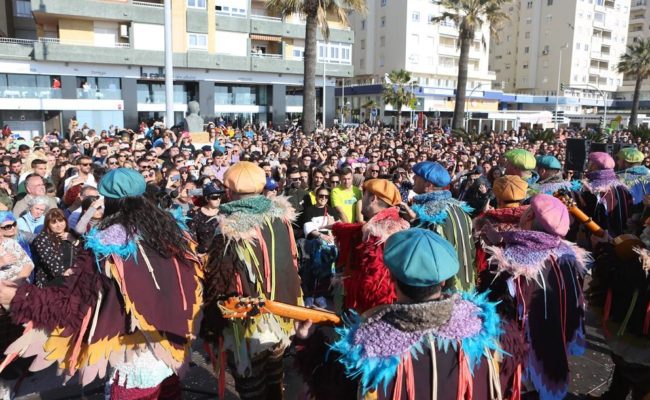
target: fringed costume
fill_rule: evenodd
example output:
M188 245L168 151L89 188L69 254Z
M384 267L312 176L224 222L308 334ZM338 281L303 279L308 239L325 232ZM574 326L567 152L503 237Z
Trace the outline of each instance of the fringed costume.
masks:
M111 382L111 399L157 399L167 383L177 380L187 366L190 354L190 341L194 339L202 301L202 267L194 253L186 253L184 257L166 258L140 240L137 232L127 232L123 226L114 224L103 230L93 229L86 237L86 250L82 252L61 285L41 288L30 285L20 286L11 304L11 314L14 321L25 326L25 333L7 349L3 366L16 357L35 357L30 369L38 372L57 362L61 372L71 377L77 372L83 386L97 379L106 379ZM177 393L170 398L178 398L181 393Z
M633 199L632 195L624 183L618 180L616 175L613 170L609 169L587 172L586 175L587 179L583 183L583 189L580 193L578 207L588 215L600 226L607 231L611 237L616 237L626 232L628 219L632 214Z
M634 166L623 171L617 174L619 179L629 190L632 196L634 205L637 205L643 202L643 199L646 194L650 194L650 169L644 166L638 165L640 166Z
M412 209L418 217L412 225L431 230L440 235L454 246L457 252L461 270L457 274L447 286L465 290L475 287L475 250L472 238L472 223L469 213L473 210L465 203L454 199L449 191L443 190L414 196Z
M608 391L600 398L609 400L626 398L631 390L633 399L643 399L650 394L650 253L647 249L636 248L639 257L620 258L611 244L604 244L598 247L588 294L589 304L600 318L605 338L610 348L615 366L612 381Z
M485 249L490 256L489 263L495 278L489 282L490 298L501 302L498 307L504 322L505 333L501 341L504 351L511 356L504 357L501 366L502 391L505 398L519 399L522 379L528 379L539 393L541 399L564 399L569 385L569 355L580 355L584 349L584 303L582 291L582 279L589 257L588 253L573 244L553 235L536 231L511 231L501 233L503 240L501 246L489 246Z
M579 191L582 187L582 183L577 180L571 181L567 181L562 178L561 174L550 177L544 180L539 181L529 188L529 197L538 194L545 194L552 195L560 190L565 190L571 192L575 192Z
M360 316L353 314L346 322L345 326L337 329L338 338L330 345L331 349L324 363L314 366L307 379L310 384L310 394L316 399L436 399L440 400L475 399L501 399L497 364L495 359L500 350L498 344L500 326L494 303L488 302L485 295L463 294L458 293L444 299L412 304L395 304L378 307ZM298 362L309 362L319 358L313 348L318 340L323 340L322 336L299 343ZM325 385L322 378L338 379L336 385ZM303 352L308 352L309 357L304 357Z
M369 309L380 305L393 303L396 299L394 284L388 270L384 264L383 259L384 244L388 237L395 233L409 228L409 223L401 218L397 207L391 207L381 211L364 224L358 223L338 223L334 225L332 230L340 246L340 260L344 261L343 283L345 291L345 309L353 309L361 313Z
M498 232L505 232L514 230L518 230L518 226L522 216L529 206L521 206L519 207L492 209L485 212L478 217L473 222L473 231L476 249L476 262L477 272L479 275L484 271L488 269L488 257L485 251L485 246L489 245L493 245L487 237L485 231L488 229L492 229Z
M206 271L206 302L201 332L219 375L219 391L224 394L226 360L235 378L236 388L242 399L281 398L283 373L282 357L294 331L293 321L270 314L265 314L247 319L225 320L216 302L228 296L241 296L260 297L294 305L302 305L302 295L298 272L296 243L294 239L292 223L297 215L286 198L281 196L270 199L260 195L256 195L221 205L218 218L219 228L208 255Z

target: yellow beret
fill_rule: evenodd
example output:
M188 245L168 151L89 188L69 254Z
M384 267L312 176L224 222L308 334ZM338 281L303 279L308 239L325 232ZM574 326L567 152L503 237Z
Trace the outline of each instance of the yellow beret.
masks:
M528 186L527 182L520 177L515 175L506 175L495 180L493 184L493 192L496 198L501 201L507 203L513 203L523 201L526 197ZM517 207L517 204L513 205Z
M261 194L266 183L266 177L263 169L251 162L241 161L228 168L224 175L224 185L234 193L245 194Z
M364 191L370 192L391 206L395 206L401 204L401 196L396 186L391 182L385 179L371 179L366 181L363 186Z

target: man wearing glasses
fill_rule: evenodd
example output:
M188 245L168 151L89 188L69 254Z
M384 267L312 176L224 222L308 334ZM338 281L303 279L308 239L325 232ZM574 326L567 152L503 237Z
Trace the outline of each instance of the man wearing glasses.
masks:
M64 181L64 191L67 191L71 187L80 184L87 186L97 187L97 183L92 173L92 161L91 157L87 156L82 156L78 158L76 163L77 167L77 173Z

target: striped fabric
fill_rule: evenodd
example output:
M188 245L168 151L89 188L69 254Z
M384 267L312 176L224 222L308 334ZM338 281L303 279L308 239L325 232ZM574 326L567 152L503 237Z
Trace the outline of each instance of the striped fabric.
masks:
M455 205L450 205L447 209L448 216L443 224L435 225L430 225L429 228L443 237L451 243L455 248L457 252L460 266L458 274L447 282L447 287L455 287L456 289L469 290L475 287L475 246L472 237L472 221L469 215L459 207Z

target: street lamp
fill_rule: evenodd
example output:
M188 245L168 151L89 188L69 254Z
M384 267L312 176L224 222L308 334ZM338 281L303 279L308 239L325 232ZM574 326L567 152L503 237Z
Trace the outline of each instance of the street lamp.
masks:
M562 59L562 55L563 49L567 48L569 44L564 44L566 45L561 46L559 52L559 64L558 68L557 89L556 93L555 116L555 130L558 130L559 126L558 112L559 110L559 100L561 84Z
M467 130L469 127L469 111L467 110L465 110L465 129ZM472 89L467 97L469 100L475 91L483 86L483 83L479 83L477 86ZM471 105L471 101L470 99L470 103Z
M410 125L409 123L410 128L412 128L413 122L414 107L416 106L417 102L417 97L416 100L416 104L412 104L410 108L411 108L410 119ZM414 86L417 82L414 80L409 83L411 89L411 93L414 97Z

